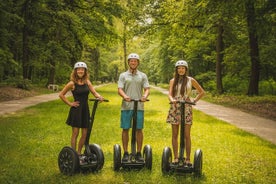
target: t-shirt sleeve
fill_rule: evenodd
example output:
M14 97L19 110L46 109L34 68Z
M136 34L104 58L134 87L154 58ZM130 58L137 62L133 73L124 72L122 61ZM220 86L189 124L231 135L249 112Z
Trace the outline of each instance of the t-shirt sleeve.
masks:
M144 74L143 79L143 88L149 88L150 87L148 79L146 74Z
M118 82L118 88L123 88L124 86L125 79L123 74L120 74Z

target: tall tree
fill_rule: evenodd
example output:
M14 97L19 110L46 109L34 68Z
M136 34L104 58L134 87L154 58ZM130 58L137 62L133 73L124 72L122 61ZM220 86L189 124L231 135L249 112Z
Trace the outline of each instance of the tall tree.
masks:
M245 2L246 14L247 22L248 26L249 44L250 51L251 65L251 69L250 80L248 90L248 95L250 96L254 95L258 95L258 88L260 72L260 67L259 48L258 41L257 26L255 8L254 3L255 5L255 0L248 0Z

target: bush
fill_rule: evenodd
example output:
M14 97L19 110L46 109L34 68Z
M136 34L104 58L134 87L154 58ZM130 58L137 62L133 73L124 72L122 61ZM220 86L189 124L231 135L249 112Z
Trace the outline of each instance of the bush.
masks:
M246 94L248 86L248 81L240 78L238 77L228 75L223 78L223 83L224 91L228 93L242 94Z
M204 90L209 91L215 91L216 89L216 73L214 72L208 71L210 72L200 74L195 76L194 78L195 78L204 89Z
M20 88L26 90L30 90L31 88L31 81L27 79L20 79L22 80L18 80L16 86L18 88Z
M262 95L276 95L276 81L272 80L274 79L268 79L270 80L260 81L259 86L259 94Z

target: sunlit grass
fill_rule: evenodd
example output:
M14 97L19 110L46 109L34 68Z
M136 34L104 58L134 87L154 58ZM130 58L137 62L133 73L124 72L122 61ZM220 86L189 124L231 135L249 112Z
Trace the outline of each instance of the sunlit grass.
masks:
M174 175L166 176L161 173L161 158L163 149L166 145L171 147L171 127L165 122L169 106L167 96L164 95L154 90L151 90L150 101L145 103L145 117L144 144L148 144L152 147L153 153L153 166L152 171L144 170L139 171L121 172L113 172L113 145L117 143L121 145L120 112L121 99L117 93L117 88L115 84L100 88L96 88L105 98L110 100L110 102L99 104L97 111L91 136L90 143L96 143L100 145L104 153L105 159L105 163L103 168L99 173L83 174L77 174L70 177L60 174L57 163L57 158L60 151L64 146L70 145L71 128L65 124L69 108L60 100L40 104L11 115L0 117L0 174L0 183L140 183L236 183L276 183L276 147L272 144L222 121L216 119L204 114L199 111L194 110L194 123L192 129L192 156L196 149L200 148L203 152L203 176L200 178L195 178L189 174L182 176Z

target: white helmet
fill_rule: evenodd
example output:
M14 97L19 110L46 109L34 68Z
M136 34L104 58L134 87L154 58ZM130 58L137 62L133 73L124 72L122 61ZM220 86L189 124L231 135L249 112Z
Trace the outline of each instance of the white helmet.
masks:
M87 67L86 63L82 62L77 62L76 64L75 62L74 69L79 68L83 68L87 69Z
M187 62L183 60L180 60L176 62L175 67L182 66L184 66L188 68L188 63Z
M140 60L139 55L135 53L131 53L130 55L129 53L127 60L131 59L135 59Z

